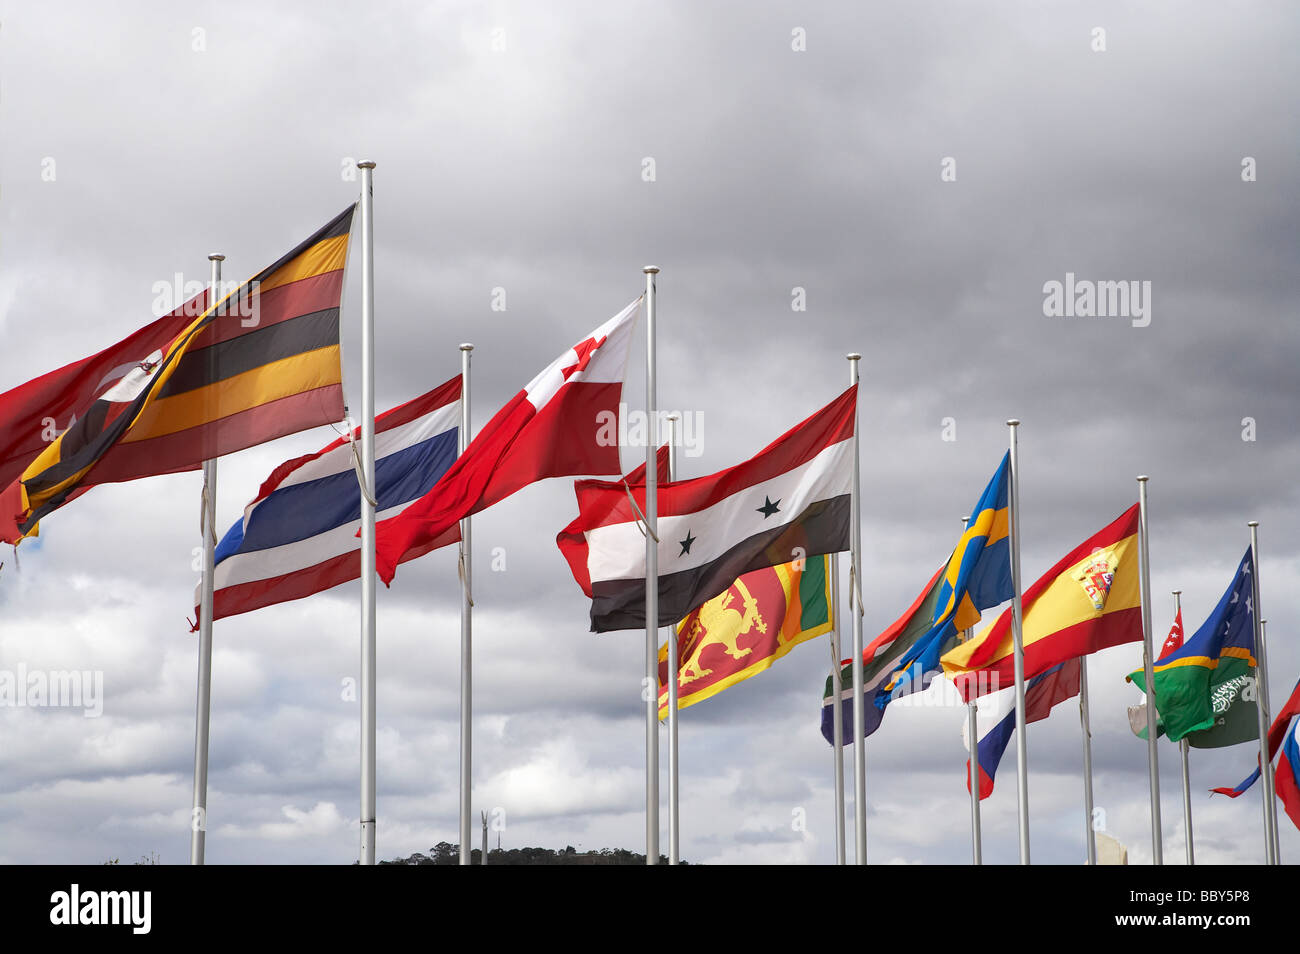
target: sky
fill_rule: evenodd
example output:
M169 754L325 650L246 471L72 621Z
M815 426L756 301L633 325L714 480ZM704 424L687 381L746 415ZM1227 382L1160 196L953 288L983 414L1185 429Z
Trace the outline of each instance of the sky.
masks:
M477 429L550 360L642 293L642 265L658 264L658 403L701 421L699 456L680 455L683 477L732 466L835 397L849 382L845 352L862 352L860 405L864 629L869 640L905 609L945 557L1007 446L1007 418L1020 418L1022 565L1026 584L1136 501L1138 474L1149 474L1152 623L1159 643L1180 590L1189 634L1217 603L1260 520L1260 576L1275 708L1300 675L1300 527L1295 238L1300 223L1294 4L1120 3L499 3L223 3L0 4L0 391L108 346L160 314L158 283L206 280L209 252L224 252L226 279L252 276L357 198L356 160L374 159L377 407L403 402L458 373L460 341L475 343L471 422ZM192 614L201 478L192 473L99 487L43 521L41 538L0 557L0 670L102 672L103 714L68 708L0 707L0 862L188 861L198 644L184 618ZM475 518L473 812L490 814L493 845L644 849L643 633L588 633L588 606L553 542L576 511L569 480L532 485ZM358 855L359 709L342 688L359 673L359 585L217 622L214 640L207 858L210 863L351 863ZM834 861L832 756L819 731L820 697L832 654L824 637L681 716L681 853L689 862L824 864ZM451 548L403 566L378 603L378 857L389 859L457 840L459 589ZM937 699L892 712L866 744L868 861L963 865L971 857L960 709ZM1152 861L1146 747L1127 728L1136 643L1089 659L1095 797L1102 824L1138 864ZM1085 856L1079 711L1072 701L1027 731L1033 860L1077 865ZM1259 795L1209 799L1255 765L1244 746L1191 753L1196 861L1253 865L1264 857ZM323 427L221 459L217 523L228 527L275 465L334 439ZM1048 282L1137 281L1145 314L1080 318L1047 313ZM1017 859L1014 756L982 809L985 861ZM1159 745L1165 861L1182 864L1185 844L1177 747ZM353 260L343 302L345 389L355 414L360 402L360 290ZM645 343L638 334L623 393L632 409L645 406ZM1283 861L1300 858L1300 835L1279 810Z

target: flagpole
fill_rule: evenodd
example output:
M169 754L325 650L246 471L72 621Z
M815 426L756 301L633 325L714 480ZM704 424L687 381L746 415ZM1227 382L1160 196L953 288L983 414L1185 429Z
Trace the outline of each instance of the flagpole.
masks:
M840 636L841 629L840 598L840 587L838 573L838 553L831 554L831 594L833 627L831 633L832 669L831 673L833 698L832 714L833 736L833 772L835 784L835 844L837 865L846 865L845 811L842 709L842 690Z
M361 244L362 367L361 452L362 479L360 511L361 521L360 575L361 591L361 707L360 864L374 865L376 850L376 571L374 481L375 467L374 452L375 430L374 387L374 274L372 188L374 161L358 162L361 175L360 216Z
M1011 419L1006 422L1009 428L1009 450L1011 482L1008 513L1013 591L1012 606L1012 622L1014 657L1015 702L1018 778L1019 859L1022 865L1030 864L1030 848L1028 802L1026 716L1023 640L1023 617L1020 557L1019 471L1018 464L1018 432L1019 420Z
M1273 865L1278 863L1276 848L1276 824L1274 782L1267 737L1270 718L1267 685L1267 656L1263 638L1260 601L1258 546L1258 521L1248 521L1251 543L1251 615L1257 659L1256 694L1260 744L1260 766L1263 785L1263 806L1266 842L1266 864Z
M657 644L658 620L657 501L657 468L655 459L657 450L656 367L656 329L655 276L659 271L658 266L645 266L647 323L647 420L650 426L646 447L645 515L647 528L646 541L646 594L645 599L646 633L645 683L646 713L646 865L657 865L659 856L659 771L658 748L658 648Z
M461 608L460 709L460 776L459 781L460 865L470 865L472 856L470 845L471 831L472 733L472 616L471 575L472 571L471 518L467 517L461 521L460 570L462 597ZM462 368L461 417L458 435L458 453L463 455L470 441L470 378L472 343L462 343L460 347Z
M982 843L978 750L977 702L973 699L966 703L967 713L968 767L968 784L970 789L971 807L972 858L972 865L982 865ZM973 628L967 628L962 635L962 641L967 643L973 636ZM969 523L969 517L962 516L963 534Z
M1277 819L1276 814L1276 800L1270 803L1272 807L1272 843L1274 864L1280 865L1280 845ZM1266 711L1266 721L1271 726L1273 718L1267 687L1265 685L1264 699ZM1266 633L1267 619L1260 618L1260 645L1266 649ZM1270 782L1273 786L1275 793L1275 776L1270 772Z
M1092 821L1094 806L1088 676L1088 657L1085 655L1080 658L1080 679L1079 704L1083 745L1085 832L1088 864L1094 867L1097 863L1097 856L1095 832Z
M196 707L196 727L190 858L191 865L204 865L207 816L207 792L211 689L211 676L215 554L215 500L217 476L217 461L215 457L204 462L201 516L201 529L203 553L199 622L199 648ZM214 307L218 300L223 254L209 254L210 274L208 308Z
M861 591L860 466L860 442L857 407L855 400L853 451L853 481L851 497L851 514L850 611L853 627L853 658L852 667L854 695L853 710L855 828L855 864L866 865L865 750L864 740L865 702L863 680L863 645ZM850 353L846 356L850 364L850 384L858 385L860 353Z
M668 720L669 742L669 865L676 865L679 861L679 774L678 751L678 690L679 650L676 625L669 625L667 637L668 657ZM670 482L677 478L676 450L676 430L678 415L671 414L667 417L669 428L669 446L668 477Z
M1185 834L1185 853L1187 865L1194 866L1194 847L1192 807L1190 785L1189 756L1189 740L1185 737L1179 741L1183 791L1183 803ZM1171 592L1175 596L1176 604L1176 620L1181 618L1181 590L1175 590Z
M1162 829L1160 804L1155 693L1153 666L1154 655L1152 639L1147 488L1149 476L1141 475L1137 477L1139 487L1139 528L1140 598L1142 609L1145 684L1147 688L1146 714L1153 865L1163 865Z

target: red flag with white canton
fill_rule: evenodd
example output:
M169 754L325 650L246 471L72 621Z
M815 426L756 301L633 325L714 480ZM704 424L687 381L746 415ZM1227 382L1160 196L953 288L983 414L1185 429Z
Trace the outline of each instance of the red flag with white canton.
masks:
M620 474L618 411L631 338L641 302L640 297L556 359L515 396L489 421L439 482L430 491L397 516L376 524L377 571L386 584L391 583L398 565L410 551L423 547L449 531L459 521L492 505L533 482L550 477Z
M1162 647L1158 660L1164 658L1182 647L1184 639L1184 634L1181 607L1176 614L1176 618L1169 634Z

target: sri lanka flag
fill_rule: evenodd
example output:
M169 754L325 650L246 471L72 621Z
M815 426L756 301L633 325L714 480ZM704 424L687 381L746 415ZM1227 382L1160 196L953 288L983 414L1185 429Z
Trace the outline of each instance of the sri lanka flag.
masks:
M1137 670L1126 677L1152 696L1168 739L1176 742L1190 733L1215 727L1217 720L1216 703L1222 701L1225 711L1232 697L1233 683L1244 684L1255 677L1254 626L1252 599L1253 556L1248 548L1231 583L1208 618L1182 647L1157 661L1153 667L1154 692L1147 689L1144 670ZM1211 693L1211 683L1228 686L1228 693Z
M977 731L979 738L976 748L979 768L980 800L992 794L996 770L1016 728L1015 703L1015 687L1009 687L977 699ZM1055 665L1026 682L1026 724L1045 719L1056 704L1079 694L1081 659L1075 658ZM967 790L970 790L970 763L968 758L966 765ZM963 722L963 740L968 750L967 723Z
M881 708L901 695L924 688L939 670L939 659L961 632L975 625L981 618L981 611L1011 599L1014 593L1011 579L1008 528L1008 496L1010 481L1010 460L1008 452L972 511L966 529L953 552L944 572L930 627L900 659L887 684L876 694L876 705Z
M799 644L831 631L829 555L822 555L754 571L737 578L727 590L690 613L677 627L679 640L678 709L686 708L769 668ZM666 642L658 652L659 718L668 714L668 652Z
M130 366L102 390L80 418L50 443L0 495L0 527L14 527L18 535L32 534L39 520L93 485L196 469L203 461L316 426L336 422L343 417L339 333L339 302L354 206L350 206L321 229L196 318L170 340L147 353L138 353Z
M399 515L378 521L376 531L377 570L387 585L394 578L397 565L414 552L425 552L450 533L460 520L491 506L533 482L549 477L620 474L618 414L630 341L641 301L640 297L557 358L519 392L477 434L440 483Z
M1143 638L1139 590L1138 529L1139 507L1135 504L1109 525L1077 546L1023 593L1023 617L1024 675L1027 680L1066 660ZM967 701L1014 683L1012 616L1010 607L973 639L960 644L942 657L942 666Z
M791 429L751 459L710 476L670 482L658 488L658 626L673 625L751 571L848 549L853 465L853 437L857 390L855 384L824 408ZM645 627L646 549L644 527L646 485L585 481L577 482L582 537L563 537L557 541L584 592L593 598L590 611L593 633Z
M274 469L240 519L230 527L215 551L214 620L307 596L360 577L360 543L357 538L361 501L356 469L359 427L349 436L340 437L316 453L290 460ZM431 391L375 418L375 481L377 513L381 518L399 514L433 487L457 458L462 378L458 376ZM406 560L459 540L459 525L453 525L444 537L403 555Z

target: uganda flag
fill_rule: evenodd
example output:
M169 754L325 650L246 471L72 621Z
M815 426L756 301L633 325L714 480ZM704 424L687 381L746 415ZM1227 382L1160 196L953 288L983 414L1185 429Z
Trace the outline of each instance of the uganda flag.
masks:
M89 407L85 414L47 446L0 496L0 524L30 534L40 519L92 485L196 469L204 461L309 428L343 419L339 334L339 303L354 205L349 207L301 244L199 315L168 343L138 357Z
M1028 680L1069 659L1143 638L1139 583L1138 534L1139 507L1136 503L1110 524L1072 550L1028 589L1022 597L1023 615L1024 678ZM1013 684L1012 613L1010 607L972 640L960 644L941 657L943 668L967 701Z
M800 643L831 631L829 556L820 556L749 572L734 581L726 591L703 604L679 623L678 710L688 707L766 669ZM666 642L659 650L659 717L666 717L668 710L668 652Z

